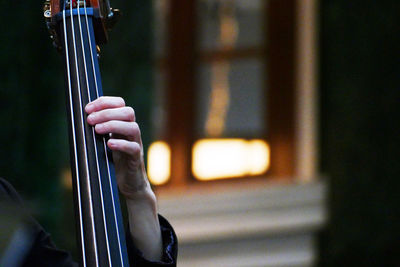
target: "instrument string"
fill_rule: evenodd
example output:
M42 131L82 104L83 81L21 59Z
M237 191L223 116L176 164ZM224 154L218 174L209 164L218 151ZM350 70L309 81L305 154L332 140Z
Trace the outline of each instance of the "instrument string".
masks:
M101 178L99 163L98 155L98 151L96 142L95 131L94 127L91 127L92 131L92 134L95 153L96 163L100 193L102 213L103 220L104 226L104 232L106 239L106 244L109 262L109 263L111 267L111 258L110 251L108 234L107 229L107 225L105 215L104 201L103 196L103 192ZM80 31L81 43L83 57L85 74L87 89L87 91L89 102L93 101L90 94L88 74L86 59L86 55L83 40L82 27L80 15L80 8L79 6L77 7L78 11L78 19ZM86 1L84 1L84 14L86 19L87 31L88 29L88 23L87 14ZM90 44L91 40L89 39L88 39ZM95 77L95 73L93 72L93 73Z
M77 83L79 100L80 106L79 104L80 111L82 131L83 142L84 146L84 156L87 163L88 163L87 146L85 136L84 120L84 116L82 104L81 87L79 79L79 69L77 57L76 41L73 16L73 5L70 0L70 11L71 25L72 33L74 48L74 52L76 71ZM90 175L89 169L86 163L85 169L87 176L87 186L89 201L89 207L90 205L89 213L92 223L92 230L94 242L93 243L95 256L96 266L99 266L96 236L94 216L93 203L91 190ZM78 6L78 13L79 11L79 4Z
M71 77L69 59L69 50L67 37L66 18L66 1L64 1L63 14L63 28L64 32L65 52L67 66L67 70L68 88L71 117L71 124L73 140L74 151L76 178L77 192L78 198L79 220L80 229L81 235L81 243L83 259L83 266L87 267L86 266L86 262L85 247L84 237L82 209L80 189L78 165L77 153L76 140L76 134L74 117L74 113L72 103L72 92Z
M122 255L122 251L119 231L117 218L115 205L113 188L112 184L112 180L108 156L107 151L107 147L105 137L102 138L104 149L104 150L106 161L107 168L108 178L110 189L111 200L112 200L113 215L115 223L115 228L117 236L119 249L119 253L121 261L122 266L126 266L124 264L124 260ZM85 13L86 23L87 27L87 31L90 49L91 59L94 76L96 96L97 99L100 96L99 89L94 61L94 57L93 55L95 51L92 46L91 37L91 35L89 29L87 13L86 8L86 1L84 1Z

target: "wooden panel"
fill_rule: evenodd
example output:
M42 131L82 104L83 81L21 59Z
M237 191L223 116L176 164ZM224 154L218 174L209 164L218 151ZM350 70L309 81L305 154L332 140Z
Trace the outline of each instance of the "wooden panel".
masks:
M248 48L240 48L233 50L227 50L207 51L201 52L199 56L201 61L210 63L218 61L234 60L243 59L260 58L264 57L264 52L262 47L252 47Z
M295 41L295 31L296 27L295 12L296 8L295 4L296 0L271 0L266 8L267 15L266 20L267 25L266 29L268 38L268 55L267 62L268 76L267 80L268 94L267 114L268 130L268 137L271 147L271 164L269 173L271 176L288 177L294 175L295 157L295 80L296 76L295 51L296 46Z
M179 0L170 0L170 11L168 24L167 71L167 108L168 112L167 119L167 140L172 149L171 170L171 183L174 185L182 185L186 183L191 175L191 146L193 142L194 106L195 78L195 26L196 22L195 9L195 1Z

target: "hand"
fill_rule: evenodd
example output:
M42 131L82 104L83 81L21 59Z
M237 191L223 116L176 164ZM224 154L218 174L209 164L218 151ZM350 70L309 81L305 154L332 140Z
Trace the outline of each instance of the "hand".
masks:
M135 115L134 110L130 107L125 106L125 101L119 97L101 97L86 105L85 110L88 114L87 120L89 124L95 127L96 134L111 134L111 138L107 141L107 146L112 150L116 173L116 177L119 189L126 199L128 212L130 231L132 239L136 246L143 254L147 259L157 261L161 259L162 255L162 240L155 196L149 184L144 165L143 152L143 148L139 126L135 121Z
M143 152L143 148L139 126L135 121L135 114L133 108L125 106L125 101L119 97L100 97L87 105L85 111L89 114L87 120L90 125L95 126L95 132L102 135L107 134L111 134L111 138L108 140L107 145L113 152L113 157L115 166L117 182L121 193L128 199L133 199L139 195L147 191L149 184L144 166Z

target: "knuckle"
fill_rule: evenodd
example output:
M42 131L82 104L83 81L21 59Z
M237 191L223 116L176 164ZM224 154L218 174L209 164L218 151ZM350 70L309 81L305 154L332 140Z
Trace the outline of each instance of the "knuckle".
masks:
M109 121L105 123L106 125L107 131L110 132L114 132L116 130L117 126L115 121Z
M129 121L134 121L135 119L135 112L133 108L131 107L126 107L125 110L126 116L127 116Z
M138 124L135 122L131 122L130 121L129 126L127 129L126 136L128 136L129 139L132 140L136 139L139 134L140 136L140 130Z
M132 130L133 130L135 134L140 134L140 130L139 126L137 122L132 122Z
M105 100L105 96L101 96L95 101L98 103L103 103Z
M109 133L113 132L113 131L115 127L113 122L111 121L103 123L102 124L102 131L105 133Z
M127 151L129 151L129 144L124 140L119 141L121 142L120 147L121 145L122 150Z
M119 105L124 106L125 106L125 100L121 97L117 97L117 101Z
M141 150L140 145L136 142L131 142L130 151L131 149L131 155L136 156L140 156Z
M109 110L103 110L102 112L101 110L101 115L103 120L106 121L108 121L112 119L113 117L112 112Z
M106 97L102 96L100 97L94 102L95 106L97 109L101 109L105 103L105 98Z

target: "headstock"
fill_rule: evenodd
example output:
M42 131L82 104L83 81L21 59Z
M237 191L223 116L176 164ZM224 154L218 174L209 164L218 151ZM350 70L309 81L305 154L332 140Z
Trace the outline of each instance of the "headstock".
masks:
M54 45L58 50L62 49L59 39L57 28L58 22L56 18L65 10L81 8L92 8L95 17L94 24L94 28L96 39L97 44L103 44L107 42L108 38L108 33L116 23L120 17L120 10L111 8L108 0L45 0L44 7L44 15L49 32Z

